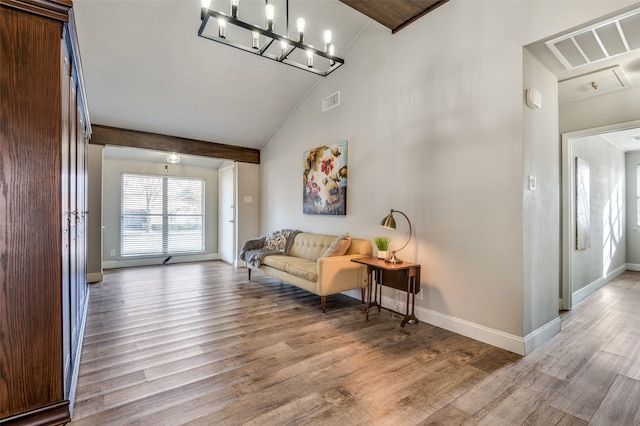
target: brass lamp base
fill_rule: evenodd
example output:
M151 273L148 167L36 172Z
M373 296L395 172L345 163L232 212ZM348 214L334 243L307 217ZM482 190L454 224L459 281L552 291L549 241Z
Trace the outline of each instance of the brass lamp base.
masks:
M392 254L390 258L386 259L385 260L386 263L396 264L400 264L404 261L396 257L396 252L392 250Z

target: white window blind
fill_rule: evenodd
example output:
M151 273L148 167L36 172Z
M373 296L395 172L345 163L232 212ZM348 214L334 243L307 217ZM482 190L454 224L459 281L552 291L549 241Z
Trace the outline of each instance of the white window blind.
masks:
M123 173L122 177L121 256L140 256L204 252L204 181L201 179L155 176Z

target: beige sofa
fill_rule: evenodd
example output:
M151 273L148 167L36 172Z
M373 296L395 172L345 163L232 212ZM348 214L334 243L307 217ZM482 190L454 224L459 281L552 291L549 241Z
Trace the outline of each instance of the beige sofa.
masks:
M345 253L340 255L326 256L328 249L340 242L337 238L342 238L344 244L344 236L340 237L329 235L299 232L293 238L284 252L268 254L261 259L260 263L246 261L244 255L247 251L261 246L264 242L266 237L245 241L240 257L246 264L248 268L248 278L251 279L251 271L255 269L281 280L290 283L322 297L322 313L326 312L326 295L334 294L353 289L361 289L363 302L365 290L368 286L368 278L366 266L351 261L350 259L372 255L372 244L367 240L351 238Z

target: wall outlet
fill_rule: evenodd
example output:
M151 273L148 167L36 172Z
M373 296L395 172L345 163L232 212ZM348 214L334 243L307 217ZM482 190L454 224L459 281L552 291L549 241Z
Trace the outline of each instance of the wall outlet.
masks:
M536 190L537 185L537 181L536 176L529 176L529 190L534 191Z
M110 256L115 257L116 255L116 251L115 249L111 249L110 252Z

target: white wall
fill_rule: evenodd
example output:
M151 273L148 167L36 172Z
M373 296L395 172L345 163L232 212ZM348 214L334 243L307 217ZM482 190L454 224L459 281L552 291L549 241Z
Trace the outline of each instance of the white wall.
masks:
M87 169L88 177L88 188L87 192L88 202L87 239L87 280L91 283L103 280L102 259L102 173L103 151L104 147L101 145L88 144L88 165Z
M421 263L424 300L417 300L419 318L523 354L525 329L538 326L539 318L523 320L523 316L551 298L557 309L557 286L550 297L548 286L535 287L536 276L524 284L523 182L525 174L525 131L523 119L523 46L628 5L633 2L551 2L451 1L392 36L383 26L373 22L345 55L346 65L322 81L261 151L261 233L284 227L335 234L347 231L357 237L370 239L381 233L377 225L390 208L404 211L412 220L416 237L400 257ZM342 218L302 215L301 185L302 151L342 140L349 140L348 215ZM539 230L540 238L525 247L529 253L547 249L546 237L557 240L557 228ZM342 105L322 114L321 99L340 89ZM407 228L394 233L392 246L403 243ZM552 209L541 222L559 220L557 209ZM557 249L551 256L560 256Z
M590 201L591 205L590 214L591 225L590 240L590 248L581 250L573 248L572 277L572 289L574 293L609 276L611 272L625 265L626 261L626 206L625 195L626 187L625 164L625 154L600 135L596 135L572 140L572 155L587 160L589 164L590 182Z
M168 176L181 176L205 179L205 247L206 253L202 255L173 255L172 263L187 261L208 260L217 259L218 217L218 173L217 169L190 166L179 164L168 166L168 173L164 172L165 163L157 163L126 160L115 158L105 158L103 165L103 222L104 226L103 235L103 265L104 269L152 264L160 264L166 256L148 257L136 259L120 259L120 252L121 188L121 176L124 172ZM110 255L111 249L115 250L115 256Z
M640 119L640 88L636 88L593 97L579 101L564 103L560 104L560 131L562 133L604 126L612 124L628 122Z
M640 270L640 233L634 228L638 228L637 219L638 215L637 206L637 198L638 190L636 169L640 163L640 151L634 151L632 152L627 152L625 156L626 168L626 182L627 224L626 233L627 238L626 242L627 252L627 263L635 270Z
M556 77L528 51L524 50L524 88L536 88L542 95L542 109L533 109L524 105L524 187L523 208L524 240L523 267L524 300L528 302L523 305L523 331L525 336L558 318L558 297L560 286L560 188L560 160L558 118L558 87ZM535 177L536 185L534 190L529 189L529 176ZM559 331L559 320L552 331Z

